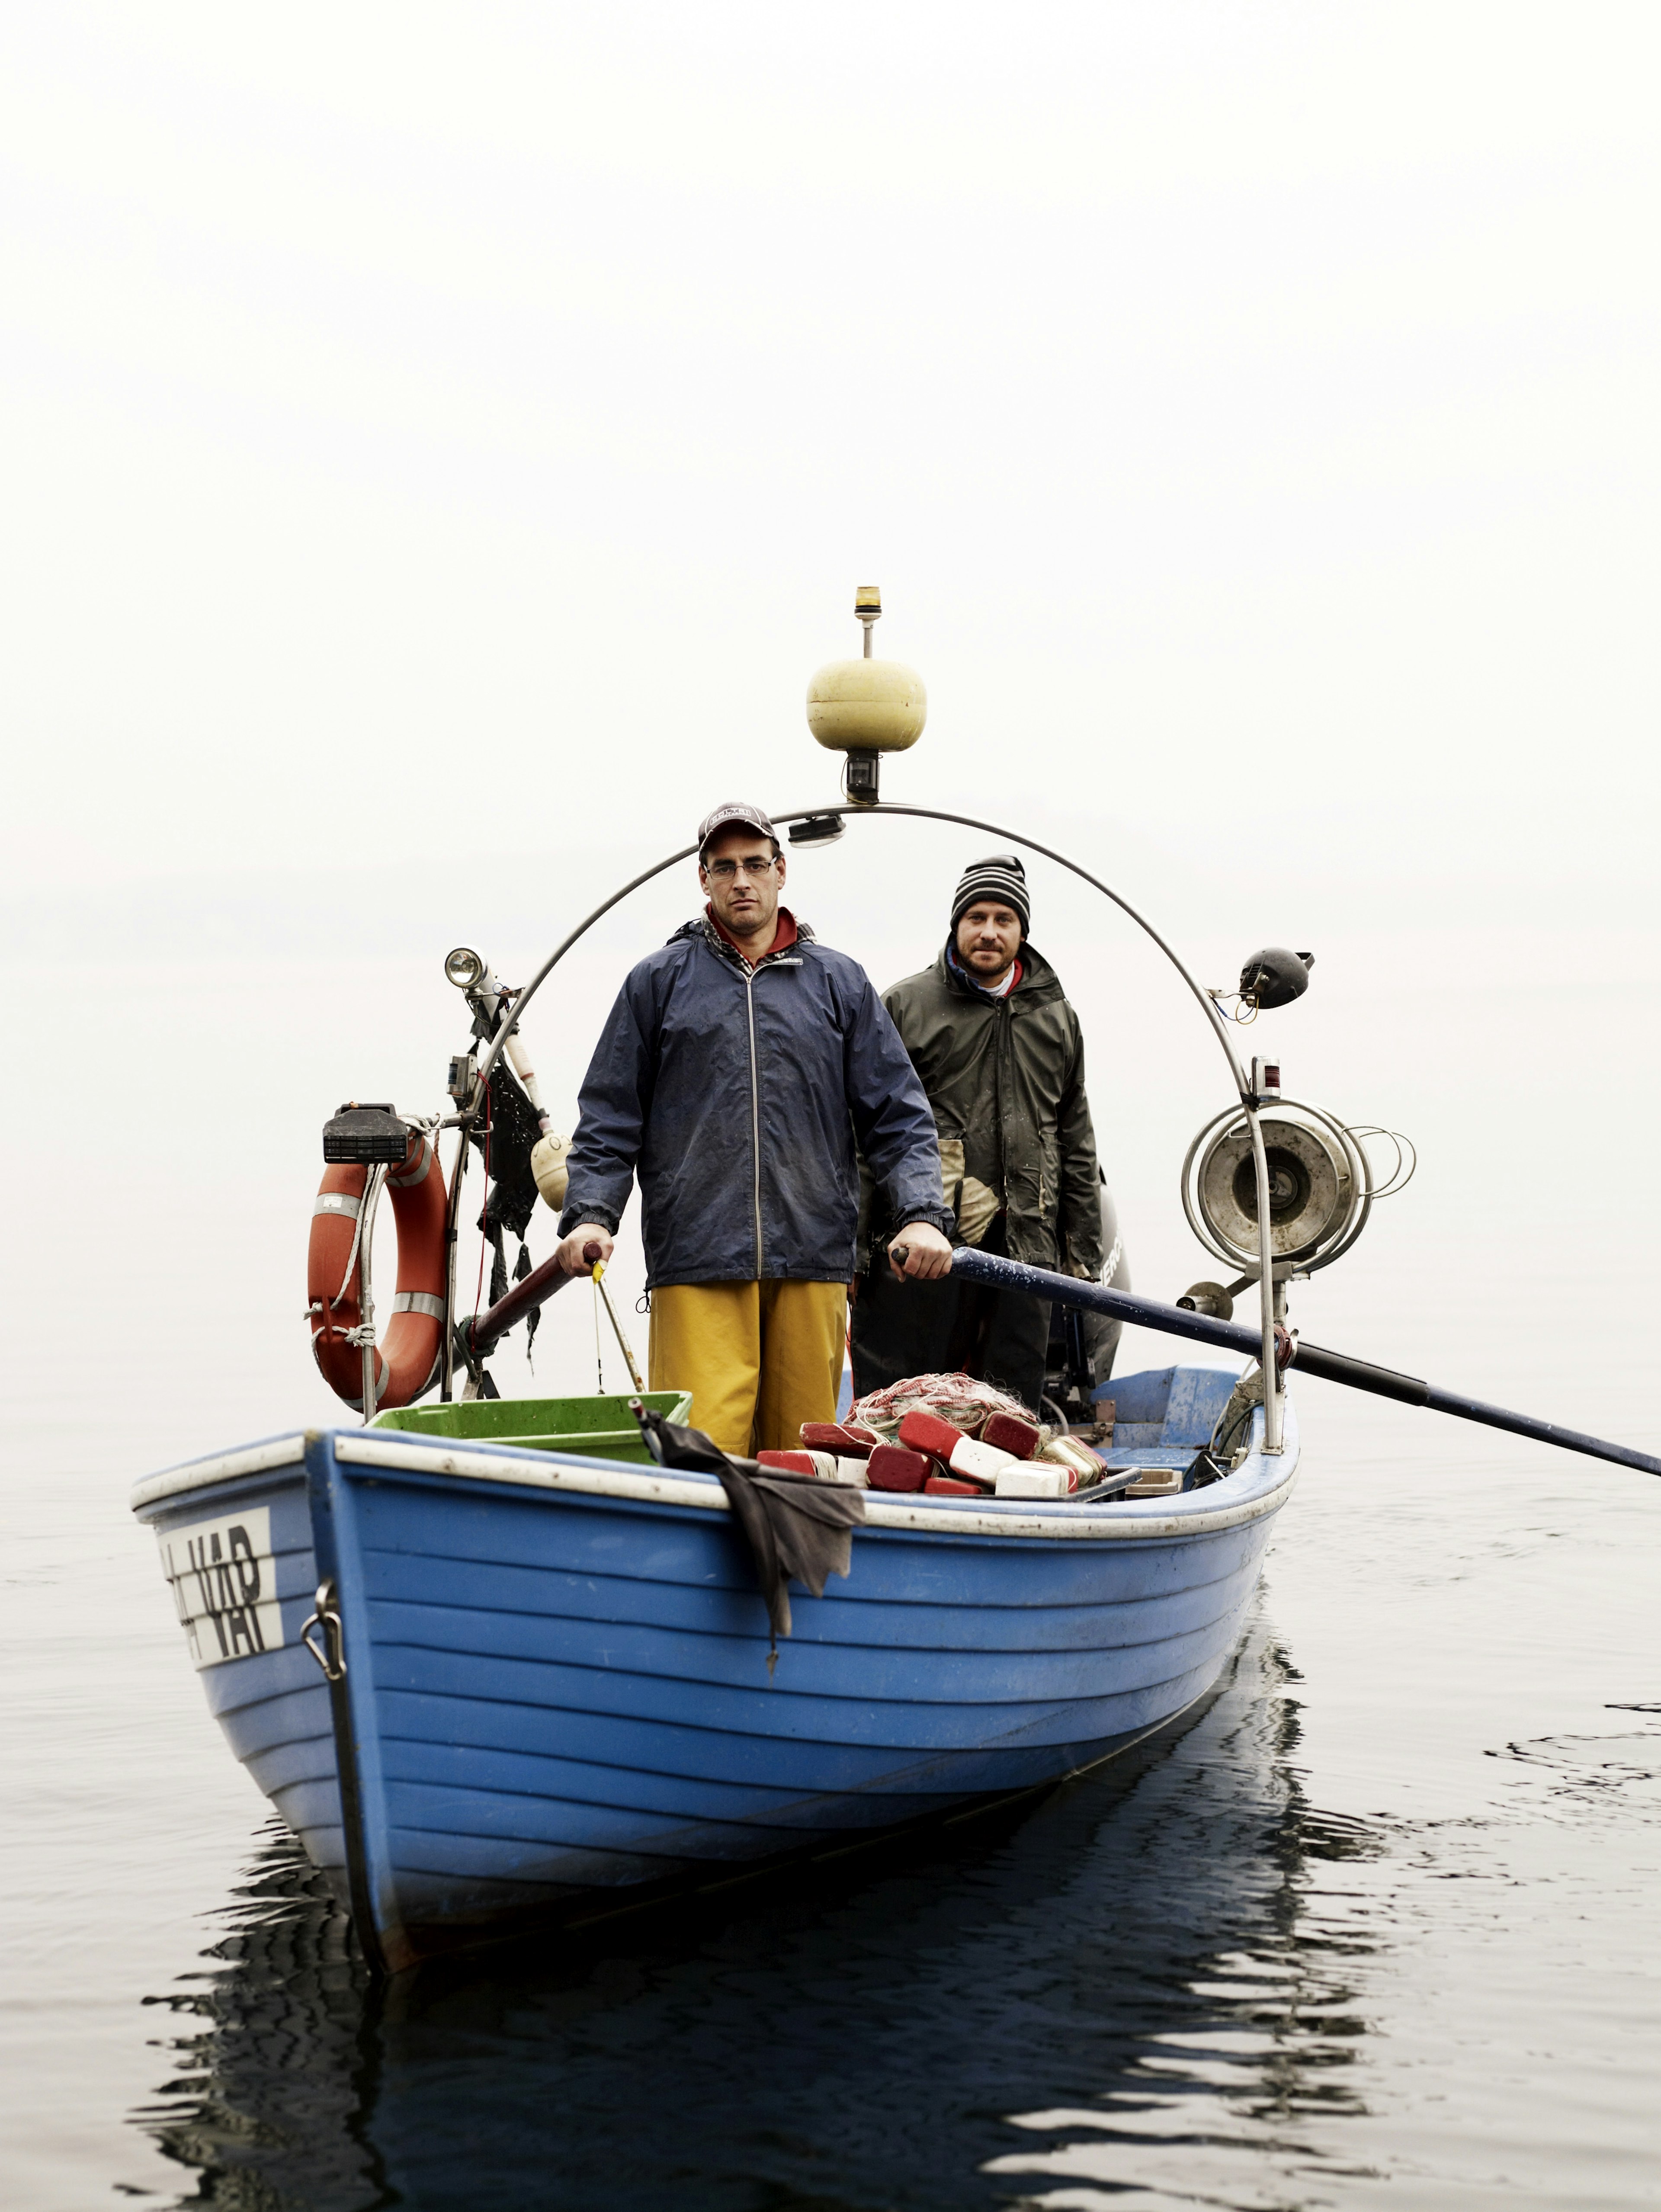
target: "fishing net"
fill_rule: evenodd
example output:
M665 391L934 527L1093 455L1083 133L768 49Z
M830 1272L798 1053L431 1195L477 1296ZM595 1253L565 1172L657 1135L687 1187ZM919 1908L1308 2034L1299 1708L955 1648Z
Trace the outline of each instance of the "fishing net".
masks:
M902 1379L855 1402L846 1419L891 1440L906 1413L921 1407L974 1437L993 1413L1003 1413L1028 1423L1036 1423L1037 1416L1017 1399L989 1383L961 1373L926 1375Z

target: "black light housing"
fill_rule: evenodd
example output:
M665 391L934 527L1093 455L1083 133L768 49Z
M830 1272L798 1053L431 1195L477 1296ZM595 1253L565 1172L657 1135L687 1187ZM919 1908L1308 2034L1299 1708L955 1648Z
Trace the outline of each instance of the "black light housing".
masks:
M839 813L812 816L790 825L787 832L788 842L794 848L809 849L833 842L844 833L844 820Z
M1306 991L1315 956L1311 952L1299 952L1271 945L1250 955L1242 969L1239 982L1239 996L1254 1003L1259 1010L1268 1010L1291 1003Z
M366 1104L348 1101L323 1127L323 1157L327 1164L400 1164L405 1158L411 1133L408 1125L397 1115L391 1103Z

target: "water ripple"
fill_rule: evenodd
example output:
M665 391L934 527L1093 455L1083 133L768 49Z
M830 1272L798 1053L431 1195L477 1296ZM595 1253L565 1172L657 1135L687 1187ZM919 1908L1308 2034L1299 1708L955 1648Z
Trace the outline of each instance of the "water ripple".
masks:
M977 2204L1111 2212L1311 2212L1327 2206L1636 2205L1653 2201L1652 2145L1646 2145L1654 1987L1609 1946L1594 2019L1566 2016L1562 2050L1538 2046L1542 1990L1580 1987L1594 1911L1642 1890L1652 1857L1661 1729L1540 1736L1494 1749L1489 1800L1452 1818L1360 1817L1313 1802L1299 1671L1261 1617L1214 1700L1183 1729L1034 1805L606 1930L583 1949L555 1941L430 1966L374 1990L356 1960L344 1922L291 1843L274 1831L197 1974L167 1995L168 2077L134 2120L179 2167L187 2203L265 2212L368 2212L384 2206L606 2212L964 2212ZM1505 1939L1531 1885L1555 1902L1526 1957Z

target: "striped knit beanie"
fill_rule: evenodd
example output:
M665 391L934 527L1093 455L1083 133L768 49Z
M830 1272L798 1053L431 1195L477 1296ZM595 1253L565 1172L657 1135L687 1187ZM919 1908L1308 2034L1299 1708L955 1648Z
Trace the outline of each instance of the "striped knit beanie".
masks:
M982 900L1005 904L1019 914L1024 939L1030 928L1030 896L1021 860L1013 854L997 854L970 864L958 883L953 899L951 924L953 933L964 911Z

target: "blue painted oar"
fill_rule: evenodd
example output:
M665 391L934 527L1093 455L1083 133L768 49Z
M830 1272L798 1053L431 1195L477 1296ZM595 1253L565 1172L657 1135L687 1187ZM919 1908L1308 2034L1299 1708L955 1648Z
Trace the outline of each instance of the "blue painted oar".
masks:
M963 1279L995 1289L1021 1291L1066 1306L1096 1312L1259 1358L1262 1341L1257 1330L965 1247L953 1249L951 1270ZM1414 1406L1462 1418L1654 1474L1661 1474L1661 1459L1471 1398L1356 1358L1299 1341L1291 1364L1311 1375Z

